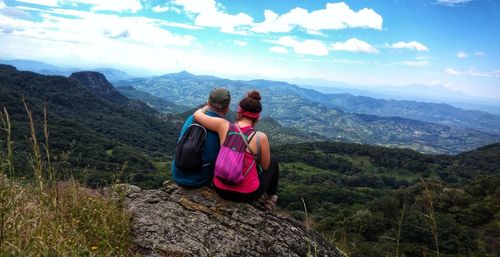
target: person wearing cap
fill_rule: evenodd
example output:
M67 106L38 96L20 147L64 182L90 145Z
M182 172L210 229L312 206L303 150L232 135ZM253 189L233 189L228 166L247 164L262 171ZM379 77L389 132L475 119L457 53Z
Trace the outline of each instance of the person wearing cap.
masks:
M208 115L205 111L209 109L209 106L205 106L194 113L195 120L208 129L217 132L222 146L231 128L237 127L242 134L253 133L249 138L243 169L248 171L240 184L232 184L225 182L214 176L213 181L215 190L222 198L234 201L245 202L251 202L256 201L262 205L269 211L274 211L276 207L279 175L279 166L277 161L271 158L268 138L266 134L254 129L255 124L258 122L262 109L260 92L253 90L246 95L239 103L236 123L232 124L226 120ZM257 158L252 154L257 152ZM258 165L253 165L255 159Z
M202 166L200 172L187 172L180 169L175 165L175 160L172 164L172 173L175 183L184 187L195 188L210 185L212 181L215 162L220 148L220 142L218 133L208 130L207 131L207 135L203 146L202 159ZM224 88L214 88L209 94L205 115L212 117L223 118L229 110L229 106L231 99L230 92ZM180 133L179 140L194 121L194 116L190 115L186 120Z

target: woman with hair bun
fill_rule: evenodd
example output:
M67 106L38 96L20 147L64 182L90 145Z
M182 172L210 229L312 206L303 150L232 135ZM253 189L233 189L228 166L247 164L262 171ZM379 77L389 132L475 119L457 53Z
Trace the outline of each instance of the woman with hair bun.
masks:
M275 210L277 199L277 193L279 174L279 167L277 161L270 158L270 150L268 138L266 134L254 130L254 125L258 122L262 109L260 92L253 90L246 95L239 103L236 123L231 123L224 119L209 116L205 114L207 107L205 106L194 113L194 117L198 123L209 129L218 133L222 146L229 134L243 133L248 139L248 146L245 153L244 159L243 170L245 173L242 181L236 184L227 182L215 175L213 181L216 192L223 198L230 200L242 202L251 202L257 200L267 209L271 211Z

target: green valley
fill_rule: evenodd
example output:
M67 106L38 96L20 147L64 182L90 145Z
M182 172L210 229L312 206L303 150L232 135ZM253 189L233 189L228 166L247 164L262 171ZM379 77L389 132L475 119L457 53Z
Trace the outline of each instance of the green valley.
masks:
M352 256L435 256L438 250L441 256L494 256L499 250L498 245L500 226L500 176L500 144L495 144L454 156L444 155L424 155L410 150L386 148L355 144L319 142L315 143L281 146L273 149L274 156L281 162L280 199L280 206L291 213L294 217L303 220L307 217L310 225L326 234ZM303 205L302 198L307 206L307 214Z
M263 96L263 115L269 116L285 126L320 135L335 141L351 142L376 145L408 148L427 153L456 153L473 149L486 144L500 141L500 136L472 129L459 129L439 124L398 117L382 117L345 111L333 105L331 95L326 95L310 89L305 89L283 82L259 80L245 81L222 79L210 76L198 76L185 72L181 72L157 77L143 78L138 78L116 82L117 88L130 86L177 104L195 106L206 102L206 96L213 87L227 87L232 93L233 101L231 107L236 108L237 102L246 92L252 89L258 89Z

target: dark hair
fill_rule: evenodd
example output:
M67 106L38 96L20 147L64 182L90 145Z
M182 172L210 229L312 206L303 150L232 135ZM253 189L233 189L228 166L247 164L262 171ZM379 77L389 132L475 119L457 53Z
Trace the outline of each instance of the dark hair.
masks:
M261 97L259 92L255 90L254 90L252 91L251 91L240 101L239 106L245 111L256 113L260 113L262 110L262 106L260 101Z

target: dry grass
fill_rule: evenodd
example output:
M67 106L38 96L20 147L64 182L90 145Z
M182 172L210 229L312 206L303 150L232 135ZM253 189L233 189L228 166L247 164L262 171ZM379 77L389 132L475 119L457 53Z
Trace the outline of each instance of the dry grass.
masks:
M119 202L107 198L92 190L83 187L76 181L57 183L56 188L46 187L44 191L39 191L37 186L10 181L4 177L0 182L0 225L1 229L0 246L0 256L78 256L82 255L89 256L133 256L130 229L130 219L123 209ZM59 198L56 205L53 204L53 191L59 191Z
M4 130L7 140L5 154L0 147L0 256L134 256L133 245L131 241L131 219L123 210L121 201L113 200L102 195L97 191L86 188L76 181L56 182L55 177L55 171L52 166L49 148L49 137L46 112L44 112L44 118L43 128L44 142L40 143L36 137L36 129L33 121L32 114L27 105L25 105L30 123L31 136L30 138L33 179L28 181L22 181L11 177L7 178L6 173L14 174L11 127L7 110L4 109L0 116L2 122L0 130Z

